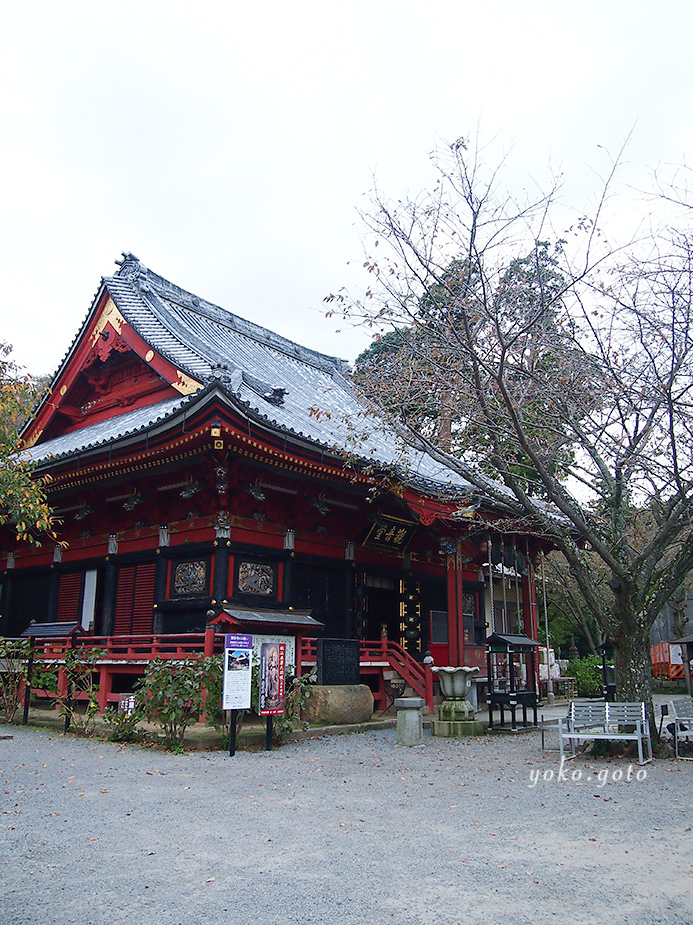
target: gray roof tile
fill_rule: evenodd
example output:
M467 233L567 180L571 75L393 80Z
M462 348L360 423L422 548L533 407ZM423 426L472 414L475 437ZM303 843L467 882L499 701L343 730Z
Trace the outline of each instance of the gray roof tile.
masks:
M117 274L102 280L122 315L147 343L183 372L206 385L217 380L246 410L281 432L295 436L331 452L348 454L376 465L395 468L400 476L422 486L465 493L470 484L417 448L406 444L390 425L371 411L344 377L349 367L345 361L310 350L189 293L150 271L132 255L126 255ZM150 427L195 397L189 396L133 411L46 442L25 451L25 455L38 462L83 451ZM281 404L263 397L278 389L284 390Z
M117 439L136 434L142 431L158 421L162 421L186 402L187 398L177 397L113 417L84 427L80 429L46 441L25 450L20 454L23 458L36 463L42 463L52 459L56 460L105 445Z

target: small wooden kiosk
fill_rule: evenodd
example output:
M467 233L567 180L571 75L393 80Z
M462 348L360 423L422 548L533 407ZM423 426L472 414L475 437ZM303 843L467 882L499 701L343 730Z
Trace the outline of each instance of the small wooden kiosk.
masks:
M518 706L522 707L522 727L528 727L527 712L528 707L533 710L533 725L537 725L537 707L538 703L536 657L538 642L524 635L494 633L486 639L488 683L487 701L489 712L489 730L508 728L514 731L517 727L516 712ZM496 707L499 711L499 721L494 728L493 717ZM504 712L507 708L510 714L510 727L505 722Z

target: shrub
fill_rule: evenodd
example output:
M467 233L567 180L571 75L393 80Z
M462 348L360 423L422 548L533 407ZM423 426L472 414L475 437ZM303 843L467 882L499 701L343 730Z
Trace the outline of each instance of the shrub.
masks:
M301 718L302 710L309 693L311 685L315 683L318 670L314 667L310 672L299 677L287 678L285 694L285 712L274 717L274 723L273 730L276 741L280 744L294 731L301 728L307 728L308 724L303 722Z
M211 658L187 658L179 661L156 659L149 663L145 675L136 685L137 702L142 716L161 728L164 734L164 745L173 751L182 749L185 731L205 708L204 696L213 684L218 668Z
M104 720L110 731L108 737L111 742L139 742L144 740L146 734L137 727L142 718L142 713L140 709L136 708L129 713L114 706L110 706L104 714Z
M222 708L223 678L223 655L215 655L206 659L208 664L206 681L204 711L207 716L206 725L214 728L218 731L226 730L226 712Z
M0 706L4 723L12 723L19 706L26 678L30 646L28 640L7 639L0 637Z
M72 728L76 734L86 736L92 735L95 730L95 718L99 711L98 695L99 685L94 680L94 673L98 666L98 662L106 654L104 649L95 649L70 648L64 653L62 665L67 677L67 694L56 696L56 702L60 707L60 713L65 719L65 730ZM84 704L83 710L79 707Z
M596 655L589 655L584 657L570 661L567 667L567 676L576 678L578 695L584 697L595 697L602 696L604 692L602 670L602 659Z
M53 661L46 661L40 660L35 662L32 669L31 684L32 690L40 690L48 692L55 692L58 687L58 665Z

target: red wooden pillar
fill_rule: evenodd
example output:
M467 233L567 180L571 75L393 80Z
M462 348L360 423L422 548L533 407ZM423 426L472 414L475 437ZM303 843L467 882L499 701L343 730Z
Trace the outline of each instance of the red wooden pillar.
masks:
M113 676L108 665L102 665L99 669L99 687L98 696L99 711L103 713L107 708L109 703L108 698L112 691Z
M203 657L207 658L214 655L215 627L213 626L207 626L205 629L204 638ZM198 718L200 723L205 723L207 719L208 715L204 710L204 706L203 707L203 712L201 712ZM207 696L207 690L203 690L201 693L202 704L206 706Z
M63 702L66 700L68 693L68 680L66 671L64 667L60 667L58 671L57 692L59 700ZM57 701L55 708L59 713L61 709L61 703Z
M448 623L448 664L452 666L458 666L458 632L457 628L458 622L458 609L456 587L455 555L447 555L447 601Z
M523 611L525 634L532 639L538 639L538 619L536 595L536 589L535 570L528 551L527 574L523 581ZM537 693L541 690L538 650L535 650L535 682ZM548 648L548 643L546 660L547 668L547 677L550 670Z
M458 660L455 664L461 666L465 664L464 612L463 599L462 562L462 541L458 539L456 543L455 564L456 595L457 605L458 649Z
M449 664L453 666L463 665L465 656L463 614L463 595L461 549L461 541L457 540L454 554L447 555L447 588Z
M296 637L295 642L295 677L300 677L302 673L301 655L302 651L303 635L299 633Z
M532 577L531 571L528 567L527 576L523 576L522 591L523 615L523 625L525 636L536 639L537 626L535 592L535 586Z

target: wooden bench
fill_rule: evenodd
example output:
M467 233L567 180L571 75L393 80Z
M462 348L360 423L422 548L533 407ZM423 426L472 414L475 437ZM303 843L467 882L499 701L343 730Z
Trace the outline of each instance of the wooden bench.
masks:
M652 752L651 737L645 702L620 703L571 701L567 718L558 721L561 759L564 760L564 744L569 742L571 753L568 758L576 757L578 743L601 740L620 741L637 741L638 745L639 765L652 761ZM647 745L648 758L644 757L644 744Z
M676 758L683 760L693 760L693 756L685 756L680 754L679 745L682 740L689 740L693 738L693 698L689 697L672 699L669 703L669 714L674 721L666 726L672 733L674 740Z

